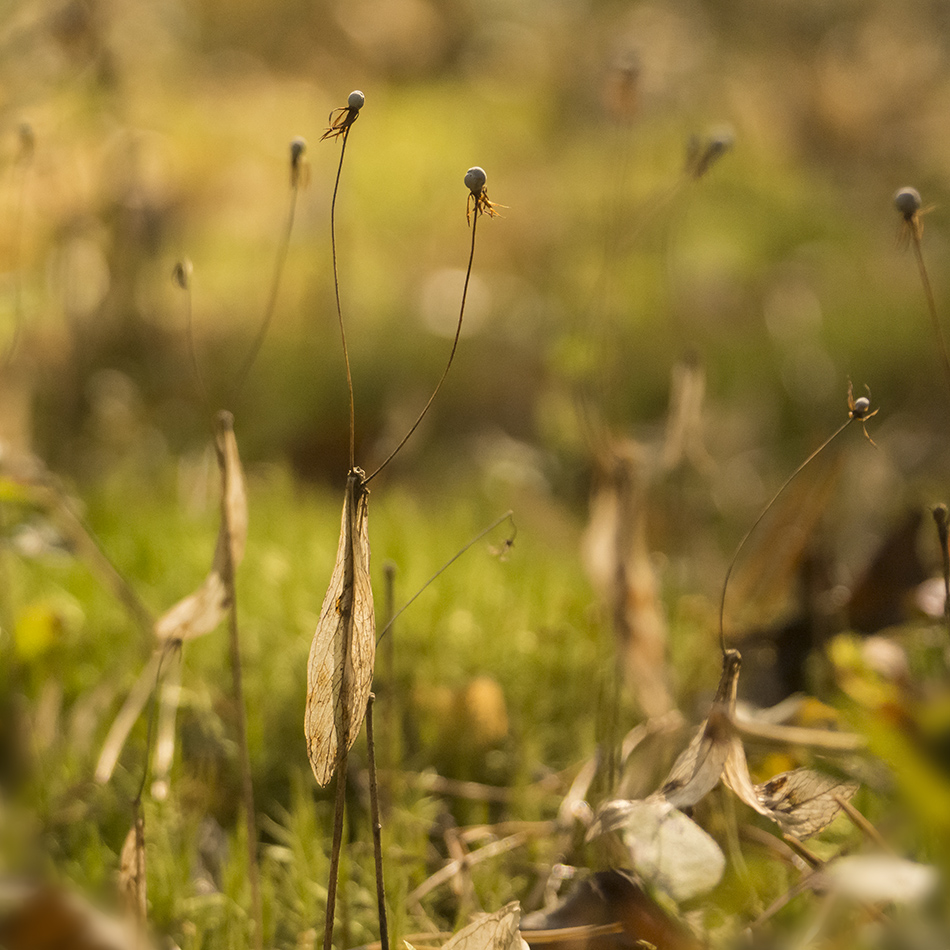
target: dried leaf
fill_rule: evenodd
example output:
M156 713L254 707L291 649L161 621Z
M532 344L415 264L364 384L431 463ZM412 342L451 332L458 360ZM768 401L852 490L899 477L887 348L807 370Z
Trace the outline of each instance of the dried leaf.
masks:
M893 856L878 855L855 855L843 857L831 862L823 869L822 878L830 882L837 893L865 902L917 903L929 897L939 884L939 874L936 868Z
M727 650L723 659L723 670L718 689L707 720L700 726L686 750L679 756L658 793L676 808L690 807L707 794L718 783L732 746L733 730L732 720L735 710L737 685L742 658L737 650Z
M333 572L310 649L308 664L308 687L305 718L305 732L310 763L318 783L322 786L330 782L339 762L355 741L362 724L372 680L375 655L375 619L369 569L370 556L367 526L368 492L364 484L365 474L355 467L348 475L338 550Z
M481 917L457 933L443 946L443 950L522 950L524 943L520 935L519 926L521 912L519 902L513 901L500 910Z
M599 484L592 497L590 521L582 543L585 564L592 582L609 608L617 638L618 654L627 684L648 717L660 716L674 707L667 685L666 626L658 593L658 584L648 548L646 527L648 478L639 448L633 442L613 444L601 460Z
M764 784L755 786L756 793L763 806L769 810L769 816L786 832L802 839L818 833L832 821L840 809L837 797L848 801L857 791L858 783L842 780L803 768L777 775Z
M248 522L246 487L233 428L233 418L230 413L223 412L218 415L216 435L216 447L224 485L222 500L222 517L211 571L198 589L178 602L161 616L155 625L155 633L160 641L175 640L184 641L213 631L225 617L228 607L228 595L225 581L229 539L231 564L235 570L242 560L246 545Z
M725 858L717 843L697 824L662 798L653 797L645 800L628 802L625 809L614 809L612 823L616 828L622 813L624 818L621 828L624 842L630 854L634 867L640 876L663 890L675 900L683 901L707 892L717 885L725 869Z

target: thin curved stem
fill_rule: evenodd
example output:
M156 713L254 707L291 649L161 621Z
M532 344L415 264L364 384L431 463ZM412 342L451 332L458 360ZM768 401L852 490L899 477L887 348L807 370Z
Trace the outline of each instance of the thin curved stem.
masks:
M297 201L299 190L295 180L291 185L291 191L289 207L285 225L278 248L273 274L263 318L251 347L240 369L236 374L232 389L231 399L232 403L240 393L248 374L260 351L273 318L294 224Z
M340 330L347 381L349 401L349 469L353 469L355 465L355 410L353 385L341 304L337 258L335 219L335 209L349 131L349 126L342 131L342 144L340 158L334 186L331 204L331 241L335 297Z
M850 416L845 422L800 464L781 486L739 542L725 575L721 595L719 610L719 636L721 653L725 656L726 652L724 634L724 609L727 590L730 577L740 554L751 535L792 481L832 442L854 421L854 417Z
M911 227L911 238L926 299L928 309L941 357L944 373L945 381L950 390L950 355L936 308L935 298L922 252L921 226Z
M449 357L442 375L424 407L414 423L403 438L384 461L364 480L366 485L387 466L403 447L418 427L426 415L439 392L447 376L453 361L458 345L472 269L475 251L477 222L480 216L477 208L472 223L472 235L469 258L465 276L457 325L453 342Z

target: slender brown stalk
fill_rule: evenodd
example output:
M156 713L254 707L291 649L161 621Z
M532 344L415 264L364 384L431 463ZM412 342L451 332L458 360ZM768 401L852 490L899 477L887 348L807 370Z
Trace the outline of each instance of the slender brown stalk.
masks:
M291 182L291 190L289 206L277 253L267 301L262 321L249 351L241 367L236 374L232 389L231 402L235 399L242 388L248 374L259 353L272 321L285 266L295 219L296 208L299 191L299 176L293 175Z
M344 821L346 786L347 751L344 751L337 766L336 773L336 789L334 815L334 825L327 895L323 950L332 950L332 942L336 897Z
M397 611L392 615L377 638L377 645L395 621L437 578L471 547L506 520L511 519L514 526L513 513L510 509L480 532L435 572L417 592Z
M364 480L367 484L387 466L406 443L421 423L439 392L447 376L453 361L458 345L472 269L475 249L477 223L480 216L477 206L472 222L472 234L469 257L464 281L459 314L455 335L449 357L442 375L424 407L414 423L403 438L384 461Z
M335 181L331 204L331 242L335 298L341 336L349 399L349 468L353 469L355 465L355 409L353 385L341 304L337 255L335 216L337 198L350 127L348 126L341 132L342 142L340 158Z
M727 569L722 587L719 610L719 633L720 647L724 657L726 653L724 633L724 612L727 589L731 574L746 543L756 528L765 517L785 490L798 475L832 442L856 419L861 419L853 410L848 419L828 438L802 462L786 480L771 499L739 542Z
M386 950L390 947L383 872L380 817L373 722L373 711L375 696L371 691L367 702L366 721L368 753L368 769L372 828L374 847L377 899L381 947Z
M922 251L921 227L917 226L910 229L911 241L914 251L931 321L941 358L945 381L950 392L950 358L945 337L937 311L934 294Z
M242 780L242 795L245 814L248 858L248 874L254 923L254 945L257 950L263 949L263 913L257 845L256 815L247 732L247 720L243 689L239 631L237 613L237 601L235 571L232 548L232 531L228 501L229 495L228 473L221 445L218 440L218 460L222 481L221 500L222 524L224 528L224 549L222 580L225 587L228 602L229 642L235 712Z
M950 523L948 523L948 510L946 504L938 504L933 510L933 515L937 528L941 554L945 596L944 609L944 615L947 626L948 636L950 636Z

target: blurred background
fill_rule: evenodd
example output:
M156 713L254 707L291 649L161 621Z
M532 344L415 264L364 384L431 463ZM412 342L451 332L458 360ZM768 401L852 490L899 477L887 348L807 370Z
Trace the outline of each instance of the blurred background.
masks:
M947 131L947 11L943 3L779 4L766 13L755 2L698 3L518 2L157 2L74 0L13 4L2 22L1 328L5 345L3 425L8 438L33 448L54 467L86 480L131 454L181 453L207 439L209 415L199 399L188 344L188 301L169 276L177 260L191 260L194 347L217 407L260 325L289 200L289 142L299 134L309 141L310 187L302 193L271 332L234 406L248 458L287 460L304 479L340 478L346 455L346 401L330 270L329 207L339 142L319 142L328 113L359 87L368 101L350 140L338 207L340 275L357 398L358 458L368 469L395 442L431 390L449 351L468 246L462 177L473 163L487 168L489 197L508 207L481 228L459 360L429 420L391 473L404 479L432 464L466 471L516 444L544 452L545 475L575 492L583 438L576 409L578 387L589 386L597 415L637 432L663 420L672 368L687 356L707 374L707 442L726 459L792 439L785 466L842 418L848 376L884 408L877 425L908 431L934 423L941 381L913 258L896 247L895 188L913 183L930 206L924 239L940 304L946 299ZM689 139L731 139L733 148L698 181L684 173ZM892 465L913 465L924 450L917 442L888 456Z

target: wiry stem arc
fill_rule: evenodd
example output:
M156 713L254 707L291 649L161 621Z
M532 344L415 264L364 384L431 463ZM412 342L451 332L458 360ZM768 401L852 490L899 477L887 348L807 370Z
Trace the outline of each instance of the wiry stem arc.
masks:
M800 464L781 486L740 541L728 566L723 583L719 608L719 636L721 653L725 656L726 652L724 634L724 609L728 585L731 574L746 543L756 528L766 516L778 499L795 478L832 442L854 421L854 415L850 417L829 437Z
M439 392L447 376L453 361L459 341L475 252L477 223L480 216L477 207L472 223L472 234L469 257L463 287L459 315L453 343L447 363L440 379L421 412L411 427L403 438L384 461L364 480L367 484L387 466L403 447L418 427L426 415Z
M936 307L935 298L922 252L921 229L918 225L910 227L912 241L929 313L941 356L945 380L950 391L950 356Z
M355 466L355 410L353 385L341 304L337 256L335 218L336 204L349 130L349 125L342 131L342 144L331 204L331 242L335 298L340 330L347 381L349 401L349 467L351 471Z

